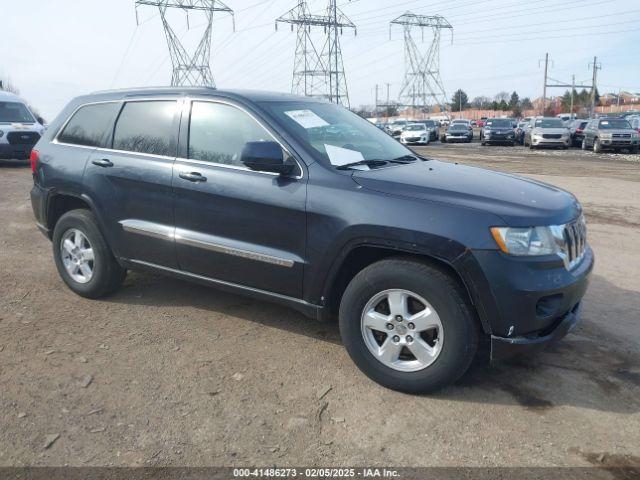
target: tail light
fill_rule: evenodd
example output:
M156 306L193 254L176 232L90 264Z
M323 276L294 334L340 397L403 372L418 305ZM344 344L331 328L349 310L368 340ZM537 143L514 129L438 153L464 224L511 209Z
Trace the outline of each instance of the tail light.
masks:
M583 131L583 129L577 128L576 131L576 133L582 133Z
M35 173L39 159L39 154L38 150L32 149L31 153L30 154L30 161L31 169L32 173Z

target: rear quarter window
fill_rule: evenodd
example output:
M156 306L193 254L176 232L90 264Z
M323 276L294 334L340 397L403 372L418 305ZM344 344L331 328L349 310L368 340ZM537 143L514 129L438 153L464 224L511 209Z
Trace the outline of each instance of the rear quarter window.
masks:
M109 143L115 117L120 107L120 103L102 103L83 106L76 111L64 127L56 139L60 142L75 145L95 147L106 147Z

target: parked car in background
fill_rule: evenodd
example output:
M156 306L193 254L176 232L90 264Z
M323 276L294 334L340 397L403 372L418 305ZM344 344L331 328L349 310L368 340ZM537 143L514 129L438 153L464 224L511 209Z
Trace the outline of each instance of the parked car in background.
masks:
M492 119L488 119L481 133L481 145L484 146L490 144L505 144L513 146L515 142L515 132L513 126L513 120L508 118L494 118Z
M31 151L33 147L41 137L45 129L42 118L37 118L29 109L26 103L20 97L8 92L0 91L0 159L8 159L25 160L29 159Z
M489 345L493 362L562 339L577 323L594 262L581 205L572 194L555 187L489 170L422 158L351 111L323 100L289 95L183 87L102 92L74 99L53 122L32 152L32 205L38 228L52 241L53 260L62 280L74 293L91 299L111 294L123 284L128 270L147 270L286 305L320 321L337 317L342 343L357 366L373 380L389 388L415 393L433 391L455 382L468 369L480 345ZM261 356L260 349L244 351L244 355Z
M488 118L489 117L481 117L476 123L478 127L483 127L485 123Z
M391 135L395 138L399 139L404 128L409 122L407 121L401 120L403 121L398 121L392 122L389 128L389 131Z
M524 144L531 149L542 147L553 147L567 149L570 143L570 135L569 130L565 127L563 122L560 118L550 117L539 117L532 119L531 124L531 128L526 130Z
M458 124L463 124L467 126L470 130L472 128L471 124L471 120L465 119L454 119L451 123L451 125Z
M634 129L636 129L640 134L640 115L633 115L631 116L627 116L626 118Z
M519 121L515 130L515 142L520 145L523 145L524 143L525 130L528 124L528 122L524 121Z
M575 147L581 146L584 135L583 134L585 128L589 121L584 119L579 119L571 121L568 126L570 134L571 141L571 145Z
M441 141L450 143L457 142L461 142L470 143L473 138L473 132L468 129L466 125L459 123L450 125L445 132L441 136Z
M432 129L428 128L425 123L411 123L405 126L401 134L400 139L401 143L406 144L420 144L427 145L431 140L431 133Z
M614 118L603 117L591 120L584 129L582 145L582 150L591 149L597 153L607 150L620 151L618 150L627 149L632 153L638 153L639 143L639 134L637 130L632 127L628 120L621 118Z

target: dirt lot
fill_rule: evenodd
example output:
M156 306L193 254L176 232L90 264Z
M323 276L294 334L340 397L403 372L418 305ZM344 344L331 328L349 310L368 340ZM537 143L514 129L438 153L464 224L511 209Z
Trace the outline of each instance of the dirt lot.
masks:
M535 358L496 368L478 364L456 385L434 396L409 396L382 389L357 371L342 347L335 324L319 324L287 309L149 274L130 274L122 291L104 301L89 301L72 294L59 279L52 260L50 244L35 228L28 197L31 181L28 166L0 166L0 465L310 465L482 466L640 465L640 163L640 156L526 150L519 148L434 144L420 150L426 155L528 175L573 191L584 204L598 264L584 303L583 322L564 342Z

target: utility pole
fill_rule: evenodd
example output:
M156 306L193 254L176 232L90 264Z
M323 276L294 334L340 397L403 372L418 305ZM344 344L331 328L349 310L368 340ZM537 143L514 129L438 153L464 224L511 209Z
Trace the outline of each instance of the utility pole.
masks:
M547 87L548 69L549 55L547 52L545 55L544 80L543 91L542 101L541 114L543 117L546 107L546 91Z
M376 115L377 117L378 113L379 100L378 102L379 95L378 97L379 90L379 86L377 83L375 86L375 110Z
M399 100L404 100L405 105L410 101L412 107L419 106L423 108L434 104L439 106L443 112L447 103L447 99L440 73L440 39L442 30L454 31L452 25L443 17L439 15L432 16L418 15L408 12L390 21L390 36L393 25L403 26L404 36L405 58L405 75L399 95ZM422 53L413 38L412 30L419 28L424 38L424 28L430 28L432 32L431 44L426 52Z
M388 116L390 105L390 84L388 81L386 84L386 115L384 116L388 117L389 115Z
M575 83L575 74L572 74L572 81L570 99L570 110L571 118L573 118L574 99Z
M212 29L213 25L213 16L215 12L221 12L229 14L233 20L234 11L219 0L136 0L135 4L137 21L137 7L142 6L153 6L158 8L168 46L173 68L171 86L215 86L210 66ZM198 12L204 15L206 19L204 32L198 45L192 54L188 53L171 26L167 14L167 9L181 9L187 17L187 26L189 22L189 12Z
M591 100L591 107L590 118L594 118L595 116L596 91L597 89L597 70L601 69L601 65L597 63L597 57L595 56L592 64L591 64L593 72L592 77Z

